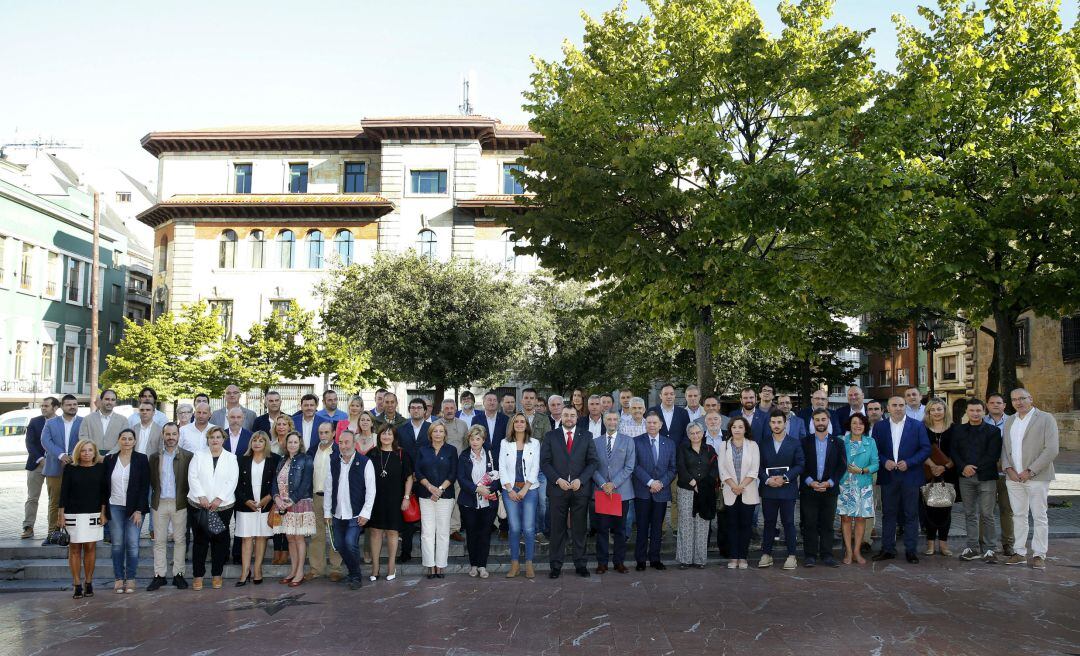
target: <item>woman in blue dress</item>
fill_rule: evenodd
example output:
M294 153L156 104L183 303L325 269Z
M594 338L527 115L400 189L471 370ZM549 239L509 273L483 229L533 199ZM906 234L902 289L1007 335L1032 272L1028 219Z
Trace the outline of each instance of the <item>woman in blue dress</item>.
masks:
M878 451L874 439L867 434L869 422L863 413L853 413L850 418L850 431L843 437L848 463L847 471L841 480L837 512L841 517L841 524L845 550L844 564L851 564L853 559L859 564L865 564L866 560L861 555L858 548L862 543L867 517L874 517L874 497L873 493L874 475L879 469Z

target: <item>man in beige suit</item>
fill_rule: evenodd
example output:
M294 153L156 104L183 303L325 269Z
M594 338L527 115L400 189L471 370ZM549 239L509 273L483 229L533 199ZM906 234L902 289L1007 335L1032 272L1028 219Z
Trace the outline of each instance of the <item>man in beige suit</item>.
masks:
M1034 408L1031 394L1022 387L1011 391L1011 401L1016 413L1007 419L1004 428L1002 455L1002 465L1007 477L1006 484L1013 513L1015 554L1006 561L1007 565L1026 564L1029 508L1033 518L1032 567L1045 570L1045 558L1048 547L1048 522L1047 511L1050 481L1054 480L1053 462L1059 451L1059 436L1056 421L1053 415Z
M115 390L107 389L102 392L98 401L98 409L84 418L79 431L79 439L89 439L98 449L102 456L117 450L118 437L121 430L128 427L128 423L125 418L113 412L117 399Z

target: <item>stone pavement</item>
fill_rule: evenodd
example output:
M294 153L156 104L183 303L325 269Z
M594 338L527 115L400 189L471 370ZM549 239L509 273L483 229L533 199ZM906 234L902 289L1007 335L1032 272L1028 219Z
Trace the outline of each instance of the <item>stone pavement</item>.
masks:
M96 598L72 600L68 591L4 594L0 623L0 654L228 654L381 655L682 654L879 654L1008 654L1012 656L1080 653L1079 539L1057 541L1046 571L933 557L913 566L901 562L783 571L779 569L734 571L711 566L703 570L609 574L582 579L567 571L560 580L451 577L444 580L405 578L368 584L356 592L321 580L290 589L269 580L264 585L195 592L165 588L156 593L112 594L103 580Z

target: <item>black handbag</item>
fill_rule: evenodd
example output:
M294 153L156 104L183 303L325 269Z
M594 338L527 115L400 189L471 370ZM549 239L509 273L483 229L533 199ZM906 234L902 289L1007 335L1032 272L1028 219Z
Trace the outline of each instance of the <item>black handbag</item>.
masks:
M218 512L198 507L195 519L197 525L205 532L213 536L217 536L227 529Z
M61 527L57 530L52 532L48 535L49 541L56 545L65 547L70 544L70 536L65 527Z

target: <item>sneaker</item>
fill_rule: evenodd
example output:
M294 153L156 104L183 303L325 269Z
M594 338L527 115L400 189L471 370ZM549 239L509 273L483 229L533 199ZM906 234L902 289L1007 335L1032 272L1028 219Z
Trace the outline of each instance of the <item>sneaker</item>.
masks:
M180 589L187 589L188 585L182 573L178 573L174 575L172 583L175 588Z
M34 531L32 526L27 526L29 527L24 527L23 531L21 534L21 539L30 539L34 537Z
M964 549L959 557L962 561L972 561L979 558L980 554L974 549L969 547Z
M484 579L485 579L489 578L489 574L486 568L481 566L478 570L479 578Z
M771 555L767 554L763 554L760 559L758 565L759 568L767 568L771 567L773 563L773 559Z
M1032 566L1034 569L1045 570L1046 568L1045 562L1045 558L1041 556L1035 556L1032 560Z
M783 568L785 570L793 570L797 568L797 558L793 555L789 555L785 561Z
M1005 565L1019 565L1026 564L1027 561L1025 556L1015 553L1005 561Z
M983 556L983 562L987 564L997 564L998 562L996 555L993 550L988 550Z
M730 560L727 564L727 569L731 569L733 570L737 568L739 563L735 560Z
M147 587L147 591L152 592L157 590L166 584L166 580L164 576L154 576L151 582Z
M1004 556L1009 557L1013 556L1016 552L1011 545L1003 546L1003 552Z
M739 569L748 569L748 562L745 560L739 560L739 561L738 565Z
M474 566L470 566L468 573L469 577L477 577L478 575L478 568Z

